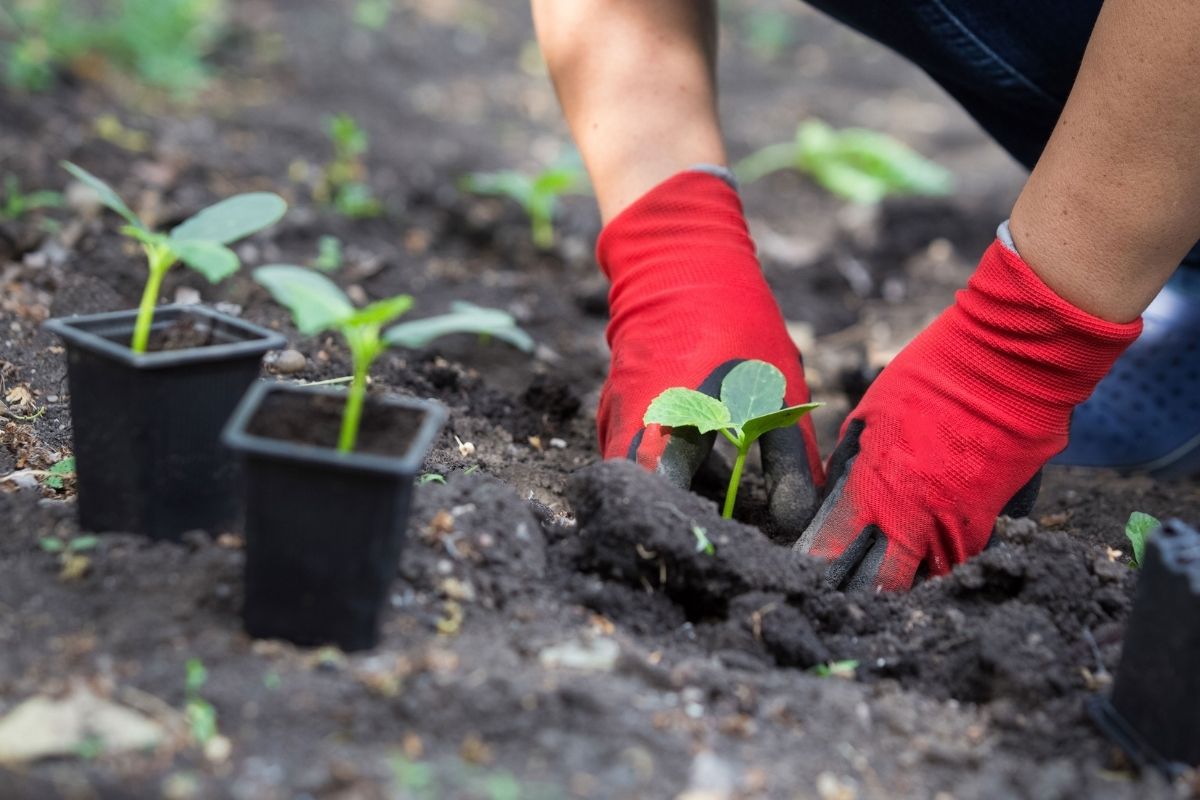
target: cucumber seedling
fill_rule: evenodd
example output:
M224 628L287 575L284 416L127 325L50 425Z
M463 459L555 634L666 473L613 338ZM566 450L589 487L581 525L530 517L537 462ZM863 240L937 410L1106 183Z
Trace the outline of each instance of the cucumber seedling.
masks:
M1135 568L1140 568L1144 561L1146 544L1151 535L1160 527L1160 521L1152 515L1137 511L1131 513L1125 527L1125 534L1131 545L1132 551L1132 560L1131 565Z
M140 243L148 261L148 276L140 302L130 348L137 354L146 353L155 309L164 276L175 263L181 262L198 272L215 284L237 271L240 265L238 257L227 245L266 228L282 218L287 208L286 202L277 194L262 192L240 194L207 207L172 229L168 235L148 229L108 184L73 163L63 162L62 167L97 193L100 203L124 218L128 224L120 229L122 233Z
M364 160L369 144L367 133L351 115L344 113L339 113L328 120L327 132L334 149L334 159L324 168L321 181L315 192L317 200L333 207L338 213L350 218L366 218L379 216L384 209L375 197L367 180L367 170Z
M8 221L15 220L28 213L38 210L61 207L63 203L63 197L58 192L43 190L25 193L21 190L20 183L15 175L7 174L4 180L4 200L0 204L0 221Z
M806 174L832 194L857 203L873 204L891 195L946 195L953 189L953 177L948 170L926 159L898 140L878 132L856 128L836 130L821 120L808 120L800 125L793 141L767 146L734 165L734 172L741 183L750 183L776 171L794 169Z
M553 222L558 198L567 194L578 194L587 188L588 184L584 169L572 160L565 160L532 175L512 170L487 173L473 173L460 180L460 187L469 193L506 197L520 204L529 218L533 242L539 249L549 249L554 245L555 237Z
M456 333L473 333L503 340L525 351L533 350L533 341L506 312L459 303L447 314L384 328L408 311L414 299L406 294L380 300L358 309L332 281L317 272L290 265L270 265L254 270L255 280L268 289L276 300L290 310L297 328L304 336L335 330L344 337L350 349L353 372L336 449L344 453L352 452L356 444L367 387L367 377L371 364L390 346L420 347L441 336Z
M695 427L702 434L718 431L733 444L737 452L722 511L723 517L731 519L747 455L753 443L769 431L794 425L801 417L823 404L816 402L782 408L786 389L786 379L779 369L764 361L748 360L736 365L722 380L719 399L695 390L684 388L669 388L652 401L644 416L644 425L655 424L670 427Z

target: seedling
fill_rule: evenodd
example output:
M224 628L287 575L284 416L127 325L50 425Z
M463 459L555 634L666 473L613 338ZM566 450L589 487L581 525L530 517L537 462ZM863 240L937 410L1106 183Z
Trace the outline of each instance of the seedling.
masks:
M60 207L64 201L60 193L52 191L35 191L28 193L21 192L19 181L15 175L7 174L4 180L4 201L0 206L0 221L6 221L15 220L26 214L37 210Z
M1133 553L1131 565L1135 568L1140 568L1144 562L1146 543L1149 538L1160 526L1159 520L1146 513L1136 511L1131 513L1125 527L1125 534L1131 545Z
M353 14L354 22L363 28L374 31L379 31L386 27L391 15L393 0L357 0Z
M337 449L341 452L351 452L355 447L366 393L368 372L372 363L389 346L421 347L438 337L454 333L474 333L501 339L525 351L533 350L533 341L516 324L512 316L502 311L459 303L450 314L384 328L411 308L414 299L409 295L400 295L375 302L357 310L347 297L331 280L316 272L289 265L271 265L254 270L255 279L270 291L276 300L290 310L301 334L312 335L325 331L338 331L346 340L351 352L353 375L342 420Z
M123 234L139 242L148 260L148 278L142 294L131 343L133 353L146 353L155 308L164 276L175 263L180 262L200 273L214 285L238 270L240 263L238 257L227 245L272 225L284 215L288 204L274 193L247 193L226 199L204 209L171 230L169 234L156 233L147 228L109 185L75 164L63 161L62 166L75 177L96 192L101 203L124 218L128 224L120 229Z
M436 473L424 473L418 478L417 483L419 485L424 485L430 483L446 484L446 480L443 475Z
M185 694L185 714L194 740L203 747L215 738L218 734L216 711L212 704L201 696L201 690L207 682L207 670L198 658L191 658L186 661Z
M85 535L66 540L54 537L44 537L39 540L39 544L44 552L59 555L59 579L65 581L76 580L84 576L90 567L90 560L84 553L94 549L99 543L98 537L91 535Z
M859 666L859 661L851 659L819 664L815 666L811 669L812 674L821 678L836 677L846 679L853 679Z
M66 480L74 477L76 469L74 457L68 457L60 460L50 467L46 474L42 479L42 484L50 489L61 490L64 488Z
M819 120L808 120L800 125L794 141L768 146L750 155L735 165L734 170L741 183L750 183L776 171L794 169L806 174L831 193L854 202L868 204L876 203L890 195L946 195L953 189L953 177L948 170L924 158L899 141L882 133L856 128L837 130Z
M343 255L341 242L336 236L324 235L318 239L318 255L313 264L314 268L326 273L336 272L343 266Z
M693 522L691 525L691 531L696 540L696 552L711 556L716 554L715 547L707 535L707 529Z
M317 200L331 206L342 215L352 218L365 218L378 216L383 208L375 198L367 181L367 171L363 159L367 151L369 140L367 134L353 117L348 114L342 113L328 119L327 132L334 149L334 159L324 168L322 178L314 193Z
M205 85L209 72L204 60L220 38L225 22L225 4L219 0L124 0L98 4L74 0L41 0L18 2L0 7L0 30L11 43L0 49L4 57L6 82L31 92L49 87L60 68L91 59L133 74L147 84L165 89L184 100Z
M580 194L588 186L586 172L572 158L533 175L511 170L488 173L473 173L460 180L460 187L465 191L481 195L504 196L521 204L530 221L532 238L536 246L542 249L550 249L555 243L553 221L558 198L568 194Z
M722 382L719 399L695 390L684 388L669 388L654 399L644 415L644 424L657 424L669 427L696 427L702 434L718 431L735 446L737 453L725 499L722 515L731 519L747 455L754 442L769 431L794 425L800 418L822 404L811 403L781 408L786 390L786 379L780 370L766 362L750 360L739 364L728 373Z

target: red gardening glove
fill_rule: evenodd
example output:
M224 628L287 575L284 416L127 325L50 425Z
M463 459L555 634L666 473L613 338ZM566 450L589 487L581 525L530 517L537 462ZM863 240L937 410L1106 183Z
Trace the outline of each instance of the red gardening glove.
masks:
M831 560L826 576L837 587L900 590L910 588L919 572L938 575L985 549L998 514L1018 495L1036 495L1036 478L1043 465L1066 446L1071 410L1087 398L1118 357L1141 331L1141 320L1121 325L1100 320L1062 300L1012 251L997 240L984 255L977 271L953 304L886 367L843 426L842 439L829 463L829 495L795 549Z
M694 428L674 429L642 424L650 402L668 387L687 387L718 397L721 379L740 361L754 359L770 362L782 371L787 381L786 405L809 401L800 355L788 334L783 317L763 277L736 191L721 178L701 171L687 171L661 183L607 224L597 244L597 258L611 282L608 340L612 353L611 369L602 393L596 422L604 458L629 458L686 488L712 446L713 435L700 436ZM760 440L772 522L786 530L801 530L820 503L815 486L823 473L810 421L806 417L795 427L771 432Z

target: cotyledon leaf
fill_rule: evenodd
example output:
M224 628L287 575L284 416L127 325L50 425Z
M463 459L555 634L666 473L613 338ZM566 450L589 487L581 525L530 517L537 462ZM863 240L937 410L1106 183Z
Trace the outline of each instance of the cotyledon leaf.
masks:
M695 427L702 433L734 427L729 410L721 401L701 392L684 388L672 388L666 390L652 401L643 418L644 424L657 424L670 427Z
M173 229L169 236L174 240L206 240L229 244L274 224L286 213L287 204L279 195L267 192L257 192L237 195L221 201L202 210Z
M254 279L268 289L277 301L290 309L300 333L310 335L333 328L354 315L355 308L339 287L323 275L300 267L288 265L270 265L255 269Z

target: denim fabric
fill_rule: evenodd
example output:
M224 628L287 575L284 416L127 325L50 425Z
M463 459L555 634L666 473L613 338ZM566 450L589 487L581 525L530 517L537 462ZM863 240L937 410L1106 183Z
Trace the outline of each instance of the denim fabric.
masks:
M903 55L925 71L965 108L1000 145L1028 168L1032 168L1048 140L1072 86L1103 0L911 0L806 0L811 5ZM1185 265L1200 269L1200 244L1184 260Z

